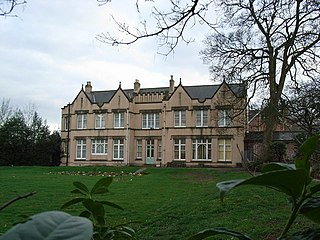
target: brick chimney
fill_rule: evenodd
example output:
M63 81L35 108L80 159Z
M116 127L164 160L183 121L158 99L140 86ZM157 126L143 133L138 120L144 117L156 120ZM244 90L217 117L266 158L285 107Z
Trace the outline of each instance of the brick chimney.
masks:
M87 81L87 83L85 87L85 92L87 93L91 93L92 92L92 88L91 81Z
M136 94L138 94L140 91L140 84L138 79L136 79L134 83L134 91L132 91Z
M173 93L174 89L174 85L175 83L173 79L173 75L171 75L171 78L169 82L169 94Z

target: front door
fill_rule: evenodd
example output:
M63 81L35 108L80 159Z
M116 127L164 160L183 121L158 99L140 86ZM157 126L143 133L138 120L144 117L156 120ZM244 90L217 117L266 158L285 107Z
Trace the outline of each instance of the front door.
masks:
M146 143L146 164L154 164L154 140L147 140Z

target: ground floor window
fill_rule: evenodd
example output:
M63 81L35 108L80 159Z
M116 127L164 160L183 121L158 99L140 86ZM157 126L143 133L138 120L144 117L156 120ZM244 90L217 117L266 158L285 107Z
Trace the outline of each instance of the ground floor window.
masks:
M158 140L158 159L162 159L162 141L160 140Z
M137 140L136 141L136 148L137 152L136 155L137 153L136 158L138 159L142 159L142 141L143 140L139 139Z
M231 139L219 139L218 142L218 161L223 162L230 162L231 160Z
M93 141L92 139L92 144L91 151L92 155L106 155L107 153L107 143L105 139L94 139Z
M193 139L192 142L192 159L195 160L211 160L211 140L209 139Z
M124 140L122 139L114 139L113 142L113 159L116 160L123 160L124 158Z
M80 141L80 139L76 141L76 159L86 159L86 140L81 139Z
M185 160L186 158L186 153L185 155L186 149L186 140L184 139L174 139L174 160Z

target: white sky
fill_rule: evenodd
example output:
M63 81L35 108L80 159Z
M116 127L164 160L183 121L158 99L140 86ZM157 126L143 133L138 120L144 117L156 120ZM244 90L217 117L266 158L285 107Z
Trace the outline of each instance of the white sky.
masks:
M192 36L198 36L196 42L188 45L181 43L174 53L165 58L157 53L157 41L153 39L142 40L131 46L112 47L95 40L96 35L102 32L113 31L114 25L109 14L114 14L117 18L133 24L140 21L135 8L136 1L129 0L123 1L113 1L109 4L100 7L95 0L56 0L52 1L36 0L30 0L25 7L16 9L15 13L20 18L8 17L0 17L0 98L10 99L11 106L23 109L26 105L34 104L38 113L49 125L52 130L59 130L61 107L74 100L82 85L88 81L92 82L93 90L100 90L117 89L121 80L122 89L133 88L134 79L139 79L142 87L163 87L169 85L170 74L174 76L177 85L182 77L182 85L212 84L207 66L202 63L198 52L203 48L202 40L205 35L203 31L192 30Z

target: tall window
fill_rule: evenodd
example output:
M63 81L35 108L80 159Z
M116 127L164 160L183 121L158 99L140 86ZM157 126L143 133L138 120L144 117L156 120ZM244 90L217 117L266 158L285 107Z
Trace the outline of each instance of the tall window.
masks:
M159 127L159 113L143 113L142 118L142 128L145 129L158 129Z
M92 144L91 151L92 155L106 155L107 153L107 143L105 139L94 139L93 141L92 139Z
M95 127L96 129L100 129L105 128L105 114L96 114L95 117Z
M78 114L77 117L77 129L85 129L87 126L87 115L85 114Z
M184 139L174 139L174 160L184 160L186 159L185 155L186 147L186 140Z
M197 110L196 113L196 127L207 127L208 125L208 110Z
M186 125L186 111L184 110L180 111L174 111L174 126L177 127L185 127Z
M218 113L218 126L220 127L224 127L231 126L231 117L232 113L230 109L226 110L219 110Z
M158 159L162 159L162 141L160 140L158 140Z
M193 139L192 145L193 147L193 154L192 159L195 160L211 160L211 140L209 139Z
M137 156L136 155L137 159L142 159L142 141L143 140L139 139L137 141L136 139L137 154L136 152Z
M124 128L124 112L115 112L114 115L114 128Z
M86 159L86 140L82 140L84 139L80 140L77 140L76 143L77 144L76 149L76 159Z
M124 158L124 140L122 139L114 139L113 142L113 159L116 160L123 160Z
M218 161L227 162L231 162L231 139L219 139L218 142Z
M64 116L63 119L63 123L64 129L66 132L69 128L69 116Z

